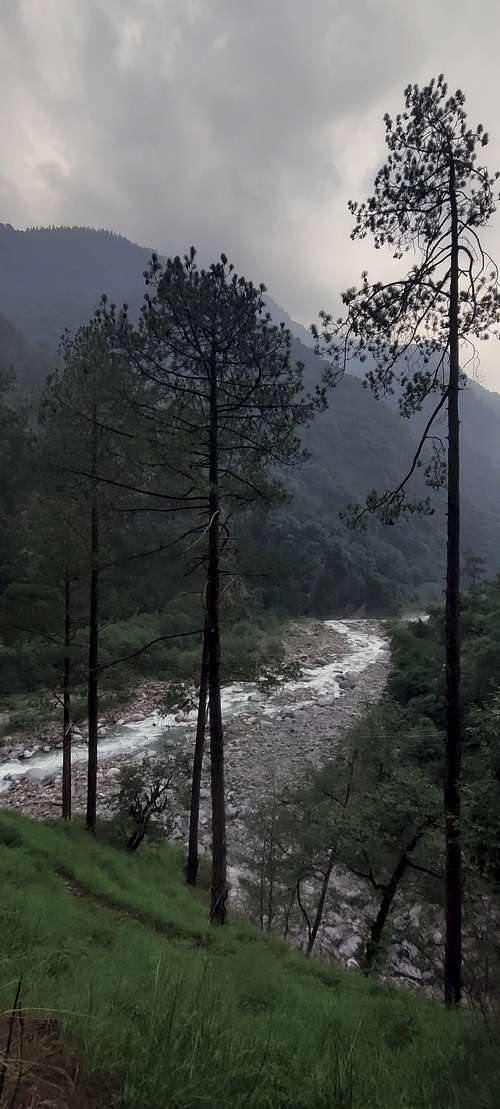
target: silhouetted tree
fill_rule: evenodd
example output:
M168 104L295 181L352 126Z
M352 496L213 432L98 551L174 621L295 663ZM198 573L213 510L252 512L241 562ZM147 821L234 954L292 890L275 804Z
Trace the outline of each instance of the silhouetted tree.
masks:
M121 490L121 480L128 460L124 461L122 442L132 437L130 427L131 413L123 399L123 369L110 353L107 331L97 315L73 336L64 335L61 346L64 366L50 379L44 399L43 410L47 439L53 439L46 467L64 483L64 497L71 496L74 505L78 504L81 523L80 542L87 543L88 605L88 742L87 825L88 831L95 832L97 792L97 748L99 669L99 585L103 547L102 538L102 514L105 507L106 528L109 533L110 495L115 501ZM65 576L69 590L65 595L65 639L69 634L70 573ZM68 678L69 654L65 653L65 689Z
M486 339L500 321L500 304L497 269L482 245L477 231L487 224L495 209L495 178L477 160L477 153L489 140L481 124L474 131L468 127L462 90L449 97L443 75L422 88L411 84L405 90L405 110L394 119L385 115L388 159L376 176L373 195L363 204L349 203L356 220L352 238L363 238L372 233L377 248L387 245L399 262L409 250L417 259L409 272L384 283L370 284L365 271L360 288L351 288L342 295L348 317L337 322L323 312L321 349L331 355L330 378L342 373L350 357L370 357L367 381L377 396L398 391L401 414L406 417L419 410L430 395L437 395L410 467L396 488L369 495L365 508L354 512L355 520L371 511L390 524L402 511L431 510L428 498L416 503L406 500L408 482L424 457L426 445L430 440L434 451L425 471L431 487L447 482L446 671L446 749L444 779L446 842L446 899L445 993L448 1004L460 1002L462 955L462 882L460 812L460 788L462 733L460 658L460 532L459 391L465 380L460 370L460 348L470 364L476 357L474 341ZM447 410L448 444L446 452L434 424L441 410Z
M207 270L199 270L193 247L185 258L168 259L164 267L154 255L147 278L155 293L147 297L138 332L134 338L124 326L124 339L134 362L148 382L151 390L150 417L187 445L186 475L191 485L185 496L185 505L204 515L201 534L206 538L197 564L206 566L206 609L212 812L212 871L211 920L215 925L225 924L227 898L223 731L220 668L220 606L223 579L231 578L231 571L220 563L223 555L226 561L236 553L229 523L236 508L248 505L255 497L270 500L281 493L275 465L297 463L303 456L297 431L324 402L322 390L315 397L303 394L303 367L290 361L290 334L283 325L275 328L265 310L264 286L257 287L235 273L224 255Z
M464 562L464 573L468 580L472 589L474 589L479 580L484 577L486 569L486 563L484 558L483 558L470 552L466 554Z

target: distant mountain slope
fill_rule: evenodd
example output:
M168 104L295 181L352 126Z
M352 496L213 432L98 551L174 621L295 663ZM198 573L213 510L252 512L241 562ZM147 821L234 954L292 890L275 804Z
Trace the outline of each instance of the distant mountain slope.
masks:
M393 408L374 399L357 378L347 374L332 394L328 411L317 417L304 438L312 456L303 468L292 471L287 480L295 498L268 526L276 531L271 542L274 561L281 557L298 579L305 606L324 611L345 611L351 606L365 605L372 611L385 612L412 599L427 597L443 583L446 499L444 490L433 494L434 516L409 515L390 528L369 520L366 532L351 532L338 516L351 501L363 501L370 490L392 488L409 467L417 440L418 428L401 419ZM500 466L497 453L489 461L476 442L465 416L463 454L464 492L462 518L463 547L483 555L491 574L500 568ZM311 375L319 371L314 355L297 342L293 353L302 359ZM420 496L429 494L420 470L409 493ZM480 404L471 393L468 406L474 421L478 418ZM279 578L274 587L279 591Z
M411 517L388 529L371 523L366 534L350 533L338 514L352 500L363 500L370 489L388 487L406 471L417 437L421 419L402 421L391 405L376 401L354 376L347 375L331 395L329 411L317 419L307 437L313 457L303 469L292 471L287 480L296 498L266 525L274 537L263 551L260 532L247 538L254 562L270 557L277 573L267 566L269 603L283 601L286 590L294 589L298 608L343 612L362 605L385 612L393 604L426 595L443 583L444 494L435 495L436 513L432 518ZM127 301L133 310L139 308L144 292L143 273L151 252L107 231L77 228L37 229L21 232L0 224L0 310L7 319L0 319L0 365L11 363L17 368L22 388L31 389L44 380L63 328L73 329L88 318L103 292L118 303ZM463 545L486 558L490 573L500 567L500 397L474 384L467 387L462 398ZM267 295L268 307L275 322L283 319L297 338L294 354L305 363L309 377L318 379L320 366L311 349L309 333Z
M311 333L303 325L296 321L276 302L272 298L267 292L265 297L267 308L274 323L284 322L294 336L301 341L302 344L308 348L313 348L313 339Z
M141 303L144 289L143 273L152 252L110 232L81 228L38 228L20 232L3 223L0 228L0 311L33 342L55 346L65 327L73 330L91 314L103 293L120 303L127 301L136 307Z
M18 392L27 396L32 394L44 380L51 368L52 360L47 349L39 349L29 342L19 330L4 316L0 314L0 373L9 374L11 370L15 371Z

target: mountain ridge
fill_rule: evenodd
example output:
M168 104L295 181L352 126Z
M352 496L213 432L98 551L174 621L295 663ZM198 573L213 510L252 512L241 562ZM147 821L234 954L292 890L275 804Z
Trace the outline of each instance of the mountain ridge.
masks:
M375 400L356 375L348 374L330 395L328 412L317 418L304 438L313 455L307 466L286 478L294 498L286 509L274 513L271 527L273 556L296 579L299 608L341 612L363 605L379 610L419 600L442 587L445 511L443 493L433 496L436 509L434 518L410 518L389 529L371 522L367 534L352 534L338 516L352 500L363 500L373 487L387 488L407 470L418 434L418 421L403 421L391 405ZM111 231L80 228L45 228L17 231L5 224L0 229L0 365L17 364L20 385L25 392L37 391L55 360L57 341L64 328L74 329L88 318L104 293L118 304L126 300L133 312L138 311L144 294L143 273L152 252ZM463 546L484 557L490 574L498 568L500 543L500 396L474 384L463 393ZM273 321L283 320L294 335L293 356L305 363L307 379L318 380L321 364L311 348L311 336L267 294L266 298ZM281 603L280 588L275 576L268 603ZM421 473L415 481L415 492L426 492ZM293 565L297 543L304 569Z

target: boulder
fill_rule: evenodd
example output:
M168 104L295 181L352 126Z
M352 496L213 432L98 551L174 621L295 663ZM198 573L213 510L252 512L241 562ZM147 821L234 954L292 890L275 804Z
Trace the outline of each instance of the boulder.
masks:
M408 914L409 920L411 925L417 929L420 925L420 920L422 912L423 907L420 903L415 903L411 908Z
M25 778L33 784L48 784L53 781L53 772L34 767L26 771Z
M50 753L51 749L50 745L46 744L44 744L41 749L43 753Z
M347 960L349 960L355 956L359 951L359 949L362 944L362 938L358 935L355 934L348 937L338 948L338 953Z
M23 750L19 756L19 758L24 760L28 760L32 758L35 752L34 749L27 748Z
M109 779L113 779L119 776L120 772L120 767L116 766L112 766L106 769L105 769L103 773L105 778Z

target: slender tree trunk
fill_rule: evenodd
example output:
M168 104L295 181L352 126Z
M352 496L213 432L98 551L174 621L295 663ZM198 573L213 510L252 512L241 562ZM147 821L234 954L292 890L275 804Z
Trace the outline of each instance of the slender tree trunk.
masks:
M263 839L259 875L259 922L260 930L264 931L264 903L265 899L264 895L265 889L265 875L268 837L266 832Z
M69 652L71 640L71 590L69 574L65 574L65 605L64 638L65 647L63 679L63 755L62 778L62 819L71 820L72 790L72 771L71 762L72 740L71 707L71 661Z
M297 902L306 924L308 940L307 939L306 950L311 941L312 929L308 913L302 901L301 892L301 880L299 876L296 886L296 892Z
M446 930L444 975L445 975L445 1003L459 1005L461 997L462 952L462 873L460 807L461 748L462 744L461 681L460 542L459 376L459 248L455 174L454 161L450 160L451 254L449 326L448 453L447 557L446 598L446 746L444 780L445 835L446 845L445 900Z
M226 840L225 788L224 783L224 747L220 681L220 637L219 614L220 586L219 546L220 512L218 461L218 433L217 372L215 351L211 359L210 387L209 502L207 609L208 643L208 669L211 775L212 823L212 870L210 919L213 926L225 925L227 901Z
M364 961L365 972L369 972L372 966L384 928L399 886L409 865L410 857L421 837L422 833L418 832L412 839L398 861L389 881L383 888L383 896L375 919L370 929L369 937L366 945Z
M330 852L326 869L324 873L321 888L320 895L312 928L309 936L305 954L309 957L312 952L319 928L321 924L330 879L335 857L335 851L333 848Z
M99 571L98 566L99 544L99 519L96 488L94 484L91 496L91 528L90 551L91 572L90 583L89 653L88 658L88 761L86 828L94 835L96 826L98 751L97 747L98 695L98 656L99 636L98 629L99 607ZM94 411L92 454L92 475L95 479L97 458L97 425Z
M273 795L269 841L269 851L268 890L267 923L267 932L271 931L274 915L274 890L275 868L275 858L274 854L275 848L275 833L276 811L276 789L274 781L273 783Z
M196 885L199 860L198 849L199 823L200 794L205 738L208 688L208 645L207 622L205 624L203 639L199 690L197 723L191 787L190 819L188 853L186 871L186 880L188 884Z
M141 826L141 828L134 831L130 836L127 842L127 851L133 852L137 850L143 841L145 837L147 830L147 826Z
M286 910L284 914L284 920L283 939L287 938L289 931L290 917L296 897L297 891L297 886L295 885L293 889L291 897Z

